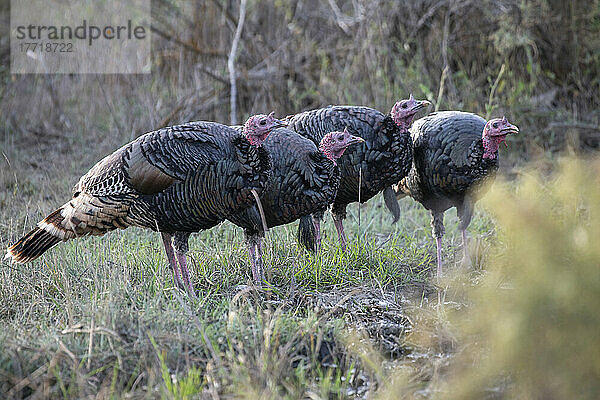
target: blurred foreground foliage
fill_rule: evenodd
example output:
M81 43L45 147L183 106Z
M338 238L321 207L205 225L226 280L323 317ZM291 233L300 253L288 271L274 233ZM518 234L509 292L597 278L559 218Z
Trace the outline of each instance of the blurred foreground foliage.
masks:
M561 162L560 172L550 178L533 171L525 176L516 191L508 185L498 184L483 203L498 217L500 250L486 267L488 271L480 283L466 293L471 306L455 315L464 335L460 340L463 346L458 368L447 389L448 397L458 399L481 399L494 388L507 390L508 398L533 399L600 399L600 312L600 245L600 160L569 160Z

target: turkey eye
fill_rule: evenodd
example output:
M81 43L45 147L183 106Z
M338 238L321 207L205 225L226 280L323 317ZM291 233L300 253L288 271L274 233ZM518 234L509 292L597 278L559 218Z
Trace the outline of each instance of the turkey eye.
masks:
M497 128L498 127L498 123L494 123L493 126L493 128Z
M338 138L338 142L339 140L340 142L343 141L344 137L343 139L343 136L339 136Z
M262 120L262 122L261 120L259 124L263 126L266 124L266 121Z
M400 106L405 109L407 108L407 104L405 103L404 103Z

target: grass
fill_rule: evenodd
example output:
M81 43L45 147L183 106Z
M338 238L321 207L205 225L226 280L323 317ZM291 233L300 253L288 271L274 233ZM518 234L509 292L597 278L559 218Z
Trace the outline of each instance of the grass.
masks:
M262 290L252 289L249 265L240 229L226 223L192 237L190 255L194 285L200 293L196 302L174 289L158 234L136 228L60 244L27 266L0 264L0 398L291 398L515 398L523 394L531 398L597 398L595 353L582 348L595 349L596 320L589 315L595 306L597 258L591 239L560 251L564 238L597 225L593 187L599 169L590 162L560 179L544 159L536 170L516 169L518 179L477 206L470 228L473 269L465 270L455 263L462 255L455 210L447 212L443 254L447 270L458 272L446 281L434 282L435 248L430 236L429 213L410 199L401 200L401 220L393 226L380 196L362 206L350 205L346 227L350 242L348 253L341 253L330 219L324 225L323 251L315 257L302 251L295 240L296 224L271 229L264 244L269 286ZM62 149L7 146L0 176L0 245L4 248L68 198L69 188L109 142L75 157L62 157ZM549 359L554 365L536 384L518 377L531 376ZM557 273L557 280L538 279L547 267L556 274L568 259L571 273ZM559 307L554 297L558 292L570 307ZM531 237L538 231L544 239L540 246ZM584 376L573 366L579 362L586 366ZM555 388L560 395L542 390L539 385ZM508 328L515 321L526 321L515 330ZM519 291L496 293L514 285ZM36 152L46 161L40 168ZM571 327L578 328L571 344ZM527 180L542 175L535 185ZM549 335L541 338L537 326ZM559 359L572 367L565 371ZM574 257L575 249L586 257ZM525 329L531 319L534 329ZM575 179L578 173L588 180Z
M462 257L455 210L447 213L443 253L447 270L460 272L446 281L434 282L435 254L427 212L409 199L401 201L402 219L393 226L378 197L361 209L352 204L346 226L350 240L348 253L340 252L330 219L325 224L324 250L316 257L302 252L295 241L296 224L271 230L264 245L270 287L260 292L247 287L252 278L240 230L226 223L191 239L192 278L200 299L194 302L173 288L160 240L155 233L133 229L61 244L26 267L0 263L0 398L382 398L598 398L597 338L597 254L592 251L593 240L582 241L581 230L598 221L571 225L573 232L550 224L574 204L559 198L549 210L525 209L523 205L546 204L542 199L523 196L525 188L542 193L562 193L548 176L556 168L555 154L598 149L598 2L509 1L502 5L469 1L449 3L383 1L379 7L366 7L360 2L275 2L264 0L250 5L237 63L240 119L274 109L279 116L329 104L365 104L387 112L395 101L410 94L435 101L435 107L509 116L521 129L520 135L510 139L510 150L502 149L501 173L516 178L524 163L539 159L539 169L520 176L546 174L541 184L514 182L487 207L498 222L479 205L470 227L473 268L465 271L454 262ZM233 33L224 21L237 10L218 2L173 2L153 3L153 27L189 45L185 48L159 34L153 35L152 75L9 75L9 40L0 42L0 182L0 248L4 248L68 198L73 183L97 160L146 131L191 120L227 121L229 96L225 63ZM345 32L330 6L337 3L349 24ZM579 182L568 191L592 197L587 184ZM529 255L537 231L546 243ZM583 246L575 248L568 239L576 232ZM8 1L2 3L0 14L8 22ZM9 23L0 25L7 38ZM516 224L511 212L526 223ZM572 255L587 254L587 262ZM558 251L567 242L567 252Z
M88 238L59 244L40 259L23 267L2 262L0 269L0 398L37 396L58 398L105 397L182 397L192 389L204 396L244 397L249 387L257 391L246 398L350 397L350 393L372 393L389 372L372 370L373 362L360 354L377 354L393 360L411 351L405 341L412 328L405 319L408 307L426 306L435 286L429 282L435 256L427 212L411 200L402 200L403 219L394 226L379 196L360 209L360 224L357 204L350 206L346 227L350 242L348 253L341 253L330 218L324 225L323 251L316 258L301 251L295 239L297 224L273 229L265 240L267 276L273 287L263 292L241 290L250 282L251 274L241 231L227 223L192 237L190 254L193 282L199 293L199 302L192 302L174 289L158 234L135 229L111 233L101 238ZM98 85L84 81L59 83L60 91L80 97L71 106L65 94L64 118L70 121L70 130L35 128L39 121L3 125L0 177L0 248L5 248L66 200L74 183L94 162L151 127L154 110L130 119L124 89L106 85L118 119L128 122L126 130L110 129L113 119L89 97L76 90ZM455 211L448 213L444 255L451 265L460 242ZM478 213L472 226L473 237L484 242L494 227L489 215ZM6 112L37 106L45 116L50 101L43 97L34 105L24 104L19 96L3 100ZM144 85L134 86L138 100L148 97ZM34 92L44 90L36 80L23 85ZM353 347L348 343L349 331L358 338ZM24 97L37 99L31 92Z
M433 292L428 278L435 263L435 250L429 235L427 212L409 200L401 201L404 218L393 226L379 196L361 208L359 225L357 204L350 207L347 229L351 241L348 253L341 252L330 220L324 226L323 251L315 256L302 251L295 240L296 224L272 229L265 242L265 258L270 286L261 292L251 288L248 260L240 229L226 222L191 239L193 282L200 295L196 303L174 288L159 238L154 232L131 229L111 233L101 238L87 238L60 244L28 266L2 264L0 290L2 328L0 332L0 393L10 397L37 394L58 398L77 398L98 393L105 397L148 397L187 398L213 393L251 398L299 398L313 392L317 397L346 398L349 393L374 389L375 375L348 343L348 330L393 358L408 352L404 337L412 329L404 314L407 305L416 305ZM1 229L3 247L45 214L46 209ZM458 241L455 213L449 213L445 256L451 259ZM4 194L4 198L15 210L3 209L5 216L22 214L18 191ZM491 219L485 214L476 215L474 236L492 229Z
M450 319L460 333L456 339L462 344L452 378L448 381L446 398L463 399L478 399L502 392L508 398L545 399L596 399L600 393L600 339L597 333L600 322L597 307L599 296L600 275L598 271L600 251L594 240L600 232L600 189L598 178L600 167L598 158L561 161L557 174L550 177L531 171L521 180L517 191L499 184L483 204L493 210L500 224L498 239L503 244L493 251L487 274L474 286L465 291L464 280L458 276L452 286L472 306L455 312Z

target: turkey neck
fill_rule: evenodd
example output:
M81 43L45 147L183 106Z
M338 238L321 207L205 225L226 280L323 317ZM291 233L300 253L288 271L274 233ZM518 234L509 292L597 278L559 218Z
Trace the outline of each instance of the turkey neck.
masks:
M346 148L336 151L332 149L331 148L328 144L321 144L319 147L320 153L322 153L326 158L332 162L334 166L337 166L337 159L339 159L344 153L346 149Z
M495 139L488 136L484 134L482 138L482 142L484 150L483 159L489 159L493 160L497 159L498 155L499 143Z
M262 144L267 137L268 133L264 134L259 137L258 137L254 134L255 132L254 130L245 126L243 126L242 131L244 137L250 144L251 145L255 147L261 147Z
M398 130L398 133L403 134L408 134L414 118L414 115L409 117L403 118L398 119L397 122L390 114L390 116L396 125Z

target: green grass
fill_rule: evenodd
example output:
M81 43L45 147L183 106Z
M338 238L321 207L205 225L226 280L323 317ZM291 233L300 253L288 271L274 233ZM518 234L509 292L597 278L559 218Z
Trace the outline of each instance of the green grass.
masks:
M58 398L76 398L100 392L104 397L141 396L172 398L187 398L214 393L252 398L299 398L312 393L320 397L345 398L376 376L347 343L349 329L367 338L391 317L377 315L372 307L399 310L398 319L408 304L417 305L433 291L429 276L435 264L435 249L429 233L428 213L410 200L402 200L403 219L394 226L379 196L361 208L358 224L358 205L351 205L346 227L351 242L347 253L341 251L329 216L324 225L323 250L315 256L303 251L295 240L297 224L271 229L265 241L265 260L269 286L257 291L251 285L251 274L241 230L228 222L191 237L190 257L193 283L200 295L196 302L174 288L158 234L137 229L113 232L100 238L85 238L60 244L27 266L2 263L0 289L0 348L0 393L10 396L38 394ZM31 207L29 219L9 219L1 234L3 247L44 215ZM455 213L449 212L445 253L450 269L458 241ZM24 215L16 194L4 192L4 200L15 208L2 210L5 215ZM489 216L477 213L474 237L493 229ZM395 337L397 349L407 347L404 333ZM365 343L383 349L376 333ZM389 305L372 306L373 300L390 298Z
M598 380L597 330L597 256L590 245L555 256L571 233L581 236L580 227L569 233L544 223L562 215L560 208L539 216L541 223L529 224L531 212L518 213L529 199L507 195L524 189L516 182L494 205L525 220L525 227L506 217L496 225L480 204L470 226L473 269L464 270L455 263L462 257L455 210L447 213L443 253L447 271L460 271L459 276L440 283L431 277L436 258L427 212L409 199L401 201L402 219L393 227L379 197L370 201L359 213L357 204L350 206L346 226L350 243L348 253L341 253L330 219L324 225L323 251L315 257L303 252L295 241L296 224L271 230L264 243L269 287L260 291L246 287L252 280L241 231L227 223L191 238L192 279L200 298L196 302L174 289L158 234L133 229L61 244L26 267L0 262L0 398L365 398L600 398L593 385ZM515 175L524 163L536 160L542 172L555 170L555 153L597 150L599 25L597 2L522 2L514 0L502 7L431 7L430 2L411 2L406 8L385 0L380 7L364 7L358 2L337 2L344 17L354 20L345 32L328 3L261 1L250 7L237 62L239 119L274 109L278 117L326 104L364 104L387 112L395 101L410 94L435 101L435 107L509 116L522 130L502 152L501 175ZM217 56L196 54L154 34L151 75L10 75L5 62L0 69L0 250L69 198L70 188L94 163L143 132L191 120L228 121L229 86L198 70L199 65L227 82L226 61L232 33L222 22L237 10L217 2L200 2L198 10L185 1L154 3L155 26ZM494 280L506 260L517 266L500 284ZM536 231L547 241L529 259ZM587 192L590 183L569 187L571 193ZM515 320L524 322L513 330L500 325ZM588 255L591 261L583 264L572 253ZM2 41L0 54L8 55L8 41ZM534 188L544 193L549 183L545 180ZM470 320L477 335L466 335ZM588 395L576 396L577 388L586 388ZM444 83L439 76L447 66L449 70ZM521 377L539 377L537 385ZM7 1L0 13L8 19ZM495 346L491 352L482 337ZM505 291L513 283L519 291Z
M539 171L518 169L520 178L480 202L470 226L472 269L461 268L461 240L454 209L446 213L443 256L450 279L438 281L431 276L435 268L435 246L430 236L429 213L410 199L401 200L401 220L393 226L380 196L360 208L357 204L350 205L345 226L350 240L348 252L341 252L329 215L324 224L323 250L315 256L304 252L295 241L296 223L270 230L264 243L268 285L259 291L251 285L250 269L241 230L227 222L191 238L189 255L197 302L174 288L158 234L149 231L130 229L59 244L38 260L26 265L0 264L0 398L249 398L459 398L514 398L522 394L548 393L521 375L537 376L535 370L549 358L554 365L538 376L565 396L586 389L580 398L596 398L594 351L582 351L581 345L592 350L597 326L593 317L598 259L593 240L582 241L582 232L597 224L591 183L599 171L588 166L558 180L547 174L534 186L529 182ZM58 157L46 170L27 166L27 159L11 148L10 167L0 170L0 245L5 248L66 199L79 170L78 163ZM560 359L572 366L584 361L587 368L583 384L575 368L563 369ZM517 320L516 330L503 326ZM486 210L500 218L497 224ZM536 326L548 333L542 337Z

